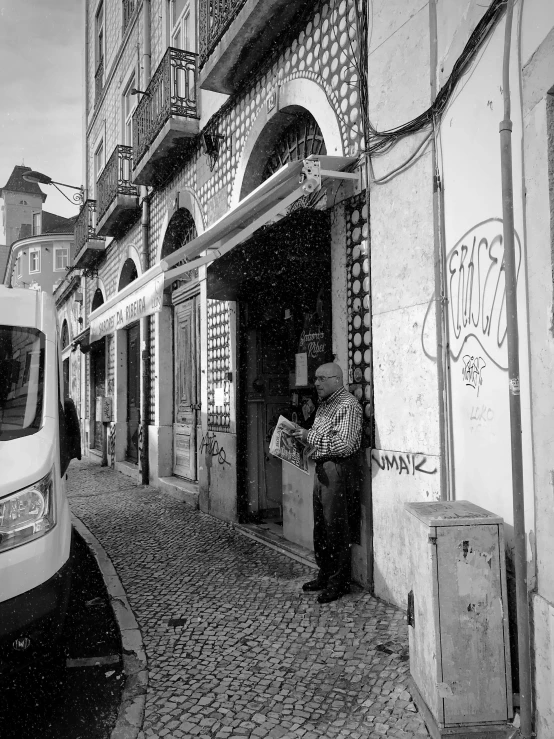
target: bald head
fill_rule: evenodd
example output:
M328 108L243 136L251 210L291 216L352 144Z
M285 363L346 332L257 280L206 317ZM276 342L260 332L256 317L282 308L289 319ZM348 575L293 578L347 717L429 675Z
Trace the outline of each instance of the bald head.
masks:
M343 373L341 367L335 363L325 363L317 368L315 375L315 384L318 396L321 400L330 396L343 386Z

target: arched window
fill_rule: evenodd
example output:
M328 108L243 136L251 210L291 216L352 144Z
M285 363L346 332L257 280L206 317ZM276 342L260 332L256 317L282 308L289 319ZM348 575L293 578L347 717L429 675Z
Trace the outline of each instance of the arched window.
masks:
M104 298L102 292L99 287L97 288L94 294L92 303L91 308L91 312L95 310L99 307L104 303Z
M274 143L273 149L268 158L262 177L264 181L286 164L295 161L306 158L312 155L326 154L326 149L322 133L316 121L309 112L304 111L296 116L293 122L284 129Z
M137 269L134 261L129 257L125 262L122 269L118 286L118 290L121 290L133 281L137 279L138 275Z
M62 350L66 348L69 344L69 332L67 320L64 320L62 325L61 336L61 344Z
M168 225L164 238L161 255L162 259L196 238L197 234L196 228L193 217L189 210L185 208L179 208L172 216ZM179 281L172 284L174 288L183 282L189 281L197 277L198 273L198 268L188 273L185 273ZM184 264L184 260L178 264Z

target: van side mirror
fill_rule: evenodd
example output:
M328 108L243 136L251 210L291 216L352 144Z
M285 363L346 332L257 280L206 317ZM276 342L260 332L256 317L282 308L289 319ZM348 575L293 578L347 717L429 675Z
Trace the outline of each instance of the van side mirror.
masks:
M74 402L70 397L64 401L63 418L61 423L62 431L60 441L60 454L61 474L64 475L69 465L71 459L81 459L81 437L79 420Z

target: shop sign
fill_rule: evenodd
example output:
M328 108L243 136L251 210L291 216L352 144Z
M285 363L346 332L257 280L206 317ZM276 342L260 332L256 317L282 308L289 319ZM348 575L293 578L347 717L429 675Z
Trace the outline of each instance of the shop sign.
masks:
M117 330L121 329L138 320L154 313L161 311L163 303L164 275L159 275L102 312L99 316L92 318L90 322L90 339L91 343Z

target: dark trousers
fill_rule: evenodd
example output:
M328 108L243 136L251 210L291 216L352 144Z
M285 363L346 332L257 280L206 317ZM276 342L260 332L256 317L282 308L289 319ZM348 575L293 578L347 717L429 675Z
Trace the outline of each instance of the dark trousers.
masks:
M355 526L359 524L359 463L357 458L349 458L344 460L316 462L313 495L314 523L314 550L316 562L320 570L319 578L326 582L329 589L339 589L350 584L351 566L350 544L355 538Z

